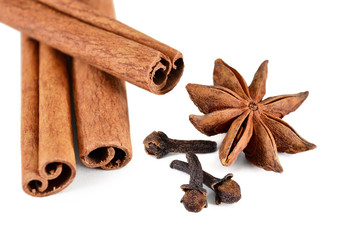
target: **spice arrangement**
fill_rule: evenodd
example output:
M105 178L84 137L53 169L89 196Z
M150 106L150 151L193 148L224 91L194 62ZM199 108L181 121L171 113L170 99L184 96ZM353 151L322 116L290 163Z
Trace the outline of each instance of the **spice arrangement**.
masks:
M260 66L254 76L252 83L248 86L242 76L234 69L218 58L215 62L213 75L214 85L210 86L195 84L187 84L186 88L192 101L204 115L190 115L189 120L200 132L208 136L227 132L219 150L219 157L222 165L229 166L233 164L240 153L244 152L250 163L265 170L281 173L283 169L279 161L278 152L296 153L314 149L316 146L302 138L292 127L282 120L284 116L296 110L308 96L308 92L270 97L263 100L266 90L266 81L268 73L268 61L264 61ZM207 206L206 199L206 191L203 187L203 183L216 192L216 204L238 202L241 198L240 186L232 180L233 174L228 174L222 179L216 178L202 170L201 165L195 153L214 152L205 143L198 141L183 141L170 139L162 132L154 132L145 138L144 143L146 152L159 158L170 152L186 153L187 163L175 159L169 166L190 175L190 183L180 186L185 193L181 201L189 212L199 212Z
M71 99L73 100L77 139L80 160L87 167L109 170L124 167L132 158L132 150L126 88L125 81L158 95L164 94L172 90L180 80L184 67L183 57L180 52L116 20L112 0L0 0L0 21L22 32L22 93L21 124L22 185L25 192L30 195L40 197L57 193L69 185L76 176L76 158L74 151L71 115ZM298 109L308 96L308 92L264 98L268 71L268 60L261 63L249 87L241 74L218 58L215 62L212 86L188 83L186 87L190 98L204 115L190 115L189 119L196 129L207 136L226 133L218 153L222 165L231 166L242 152L250 163L266 170L281 173L283 169L279 161L278 152L296 153L314 149L315 145L305 140L287 123L283 120L284 116ZM181 185L184 195L181 201L189 212L198 212L207 207L207 192L204 185L215 192L215 204L236 203L242 198L239 184L234 181L231 173L220 179L203 170L196 154L217 152L217 142L205 140L181 140L169 138L164 132L154 131L143 140L146 154L161 158L170 153L185 153L187 162L177 160L171 161L170 168L189 174L189 183Z
M235 203L241 199L241 194L240 187L233 179L232 181L233 174L229 173L222 179L217 178L204 171L198 158L195 153L211 153L216 151L217 142L201 140L178 140L168 138L165 133L158 131L154 131L144 139L143 144L144 144L146 153L156 156L156 158L161 158L170 152L179 153L186 153L187 163L179 160L175 160L171 162L170 167L177 170L184 172L190 175L189 184L182 185L181 188L185 193L181 201L186 209L191 212L200 212L202 209L207 207L207 203L206 198L207 192L203 187L204 184L215 192L215 201L218 206L221 203Z

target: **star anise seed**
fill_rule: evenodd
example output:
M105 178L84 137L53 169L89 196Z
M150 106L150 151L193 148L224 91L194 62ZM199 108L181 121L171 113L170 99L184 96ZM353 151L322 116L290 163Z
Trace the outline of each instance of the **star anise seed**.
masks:
M309 92L302 92L297 94L283 95L272 97L262 100L266 91L266 81L268 73L268 61L264 61L256 72L253 80L249 87L247 85L243 77L234 69L220 59L216 59L213 76L214 82L214 86L207 86L196 84L188 84L186 87L190 97L194 103L204 115L200 116L194 115L190 115L189 119L196 129L209 136L227 132L219 151L219 156L222 164L226 166L232 165L240 153L244 152L247 159L254 165L271 171L282 172L283 170L279 160L277 152L296 153L313 149L317 146L302 138L295 130L282 119L285 115L296 110L308 96Z

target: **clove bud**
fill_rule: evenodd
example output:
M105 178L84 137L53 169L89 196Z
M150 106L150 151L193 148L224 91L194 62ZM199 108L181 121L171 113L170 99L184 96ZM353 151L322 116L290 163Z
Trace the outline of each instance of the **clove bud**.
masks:
M221 179L215 177L208 173L203 170L203 183L215 192L216 195L215 200L216 204L225 203L229 203L227 204L238 202L241 198L241 194L240 187L237 182L231 179L234 175L230 173ZM190 174L190 168L188 163L179 160L175 160L171 162L170 167L177 170Z
M170 152L185 153L191 152L196 153L208 153L215 152L217 148L216 142L204 140L178 140L169 138L166 134L160 131L154 131L144 139L143 143L145 147L145 150L148 154L156 156L156 158L161 158Z
M188 162L188 164L190 171L190 177L189 184L185 184L180 187L185 193L181 201L186 209L191 212L200 212L202 209L207 207L207 203L206 196L207 191L203 187L202 182L203 184L203 171L200 163L197 157L194 153L187 153L186 157Z

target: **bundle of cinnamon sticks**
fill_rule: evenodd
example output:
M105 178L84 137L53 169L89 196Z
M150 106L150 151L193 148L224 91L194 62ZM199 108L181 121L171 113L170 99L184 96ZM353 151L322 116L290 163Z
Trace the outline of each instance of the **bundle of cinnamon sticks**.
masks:
M46 196L60 191L70 184L75 177L76 169L71 118L71 90L72 88L80 159L82 163L91 168L116 169L125 166L132 158L125 80L155 94L164 94L173 89L180 79L184 67L182 53L116 20L112 0L0 0L0 21L22 32L22 100L21 123L22 183L24 191L33 196Z

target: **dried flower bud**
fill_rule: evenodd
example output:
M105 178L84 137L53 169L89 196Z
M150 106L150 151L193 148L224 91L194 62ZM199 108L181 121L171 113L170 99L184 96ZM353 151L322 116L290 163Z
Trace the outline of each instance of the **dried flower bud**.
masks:
M206 192L201 191L196 189L182 189L186 192L181 200L181 201L186 209L187 210L191 212L200 212L202 209L207 207L207 205Z
M162 132L159 131L159 132L154 131L144 139L143 143L145 147L145 151L149 154L151 155L155 155L158 158L160 158L164 156L168 153L168 148L167 150L168 144L168 139L167 135Z
M241 198L241 194L240 187L237 182L236 182L230 178L232 178L232 174L228 174L218 183L212 185L212 189L215 191L216 195L216 204L220 204L221 202L231 204L229 203L234 203L239 201Z
M216 195L215 200L216 204L224 203L228 204L238 202L241 198L241 192L240 187L237 182L231 179L234 175L230 173L223 178L219 179L204 171L203 172L203 183L214 191ZM170 167L177 170L182 171L190 175L190 171L188 163L177 160L171 161Z
M145 147L145 150L148 154L156 156L157 158L161 158L170 152L186 153L190 152L197 153L208 153L216 151L217 147L216 142L204 140L178 140L169 138L166 134L160 131L154 131L144 139L143 143Z

